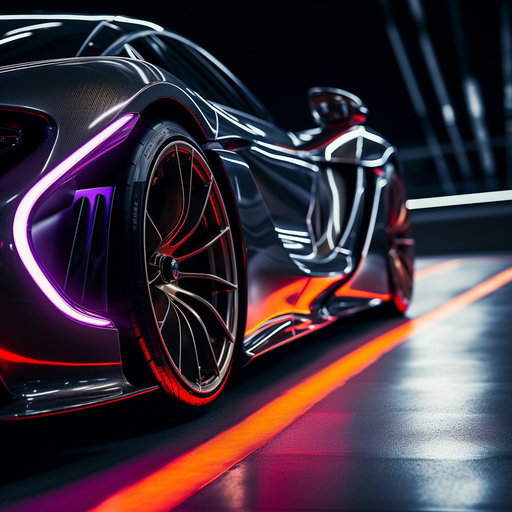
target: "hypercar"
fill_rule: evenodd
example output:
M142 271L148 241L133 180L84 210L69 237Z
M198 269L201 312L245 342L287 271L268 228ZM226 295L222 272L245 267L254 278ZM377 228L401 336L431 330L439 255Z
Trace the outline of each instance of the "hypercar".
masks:
M369 110L357 96L337 88L318 87L309 90L308 100L315 127L295 134L277 127L268 111L231 72L201 47L158 24L128 17L57 14L0 15L0 418L7 419L53 414L153 393L160 408L184 415L205 409L221 392L233 364L244 366L252 359L348 315L371 309L393 316L405 312L412 291L414 246L401 167L393 146L365 124Z

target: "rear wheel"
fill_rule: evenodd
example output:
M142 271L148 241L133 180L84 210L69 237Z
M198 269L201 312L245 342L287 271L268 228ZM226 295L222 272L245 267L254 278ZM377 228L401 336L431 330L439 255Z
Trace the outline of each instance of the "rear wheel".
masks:
M390 279L391 299L386 305L387 313L398 315L404 314L409 305L413 287L413 270L415 251L410 214L406 206L406 194L404 182L401 176L391 164L388 170L386 193L386 231L388 239L388 264Z
M198 410L212 401L222 389L232 364L238 330L239 295L236 260L230 224L220 190L206 159L190 135L180 126L170 122L145 122L147 127L140 127L130 142L133 152L127 185L122 190L117 202L130 213L123 223L123 248L131 252L125 272L125 287L135 299L123 332L126 344L136 339L163 390L181 409Z

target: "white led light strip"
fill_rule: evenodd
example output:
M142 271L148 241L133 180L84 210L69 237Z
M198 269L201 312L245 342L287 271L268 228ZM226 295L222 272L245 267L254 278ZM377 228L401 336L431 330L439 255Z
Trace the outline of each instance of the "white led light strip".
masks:
M505 190L503 191L487 192L446 196L408 200L406 203L406 207L410 210L432 208L439 207L463 205L478 204L490 202L511 201L512 199L512 190Z

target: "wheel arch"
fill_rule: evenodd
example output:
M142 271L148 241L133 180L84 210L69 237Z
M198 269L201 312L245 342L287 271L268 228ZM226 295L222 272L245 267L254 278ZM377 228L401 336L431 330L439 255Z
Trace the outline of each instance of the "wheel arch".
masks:
M205 155L214 175L221 192L231 225L231 231L233 238L235 249L235 258L237 266L238 284L243 286L242 293L239 293L239 328L238 333L239 339L236 340L235 355L234 365L244 365L246 362L243 357L243 339L247 321L248 297L247 262L245 256L245 249L242 225L239 214L236 200L225 164L218 152L206 150Z
M191 110L182 102L175 98L160 98L155 100L145 107L140 113L141 119L152 118L167 119L175 122L179 124L192 135L193 139L201 145L207 142L208 138L201 124Z
M222 159L217 152L203 148L206 143L210 142L201 123L191 110L177 98L159 98L147 105L140 113L141 119L152 118L166 119L180 124L203 149L203 153L211 167L222 194L226 209L232 226L232 232L234 240L237 269L239 283L243 286L243 293L238 296L244 301L240 308L240 316L239 316L241 339L237 341L236 352L242 354L243 334L245 330L247 316L248 294L247 272L242 224L239 216L236 198L232 188L227 169Z

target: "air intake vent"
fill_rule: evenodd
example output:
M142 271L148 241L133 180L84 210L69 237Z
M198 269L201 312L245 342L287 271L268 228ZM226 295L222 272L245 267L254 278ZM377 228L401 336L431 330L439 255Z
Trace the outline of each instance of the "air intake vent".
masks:
M45 139L51 127L49 120L42 115L23 111L4 109L0 109L0 177L6 174L24 160L38 148Z
M71 205L47 216L38 218L32 228L32 239L37 256L41 259L50 275L68 297L78 304L94 311L108 311L107 294L108 239L111 202L114 188L104 187L76 191Z
M97 311L107 311L107 258L109 213L112 189L108 188L77 191L72 209L72 229L69 234L72 239L72 243L63 290L78 303Z

